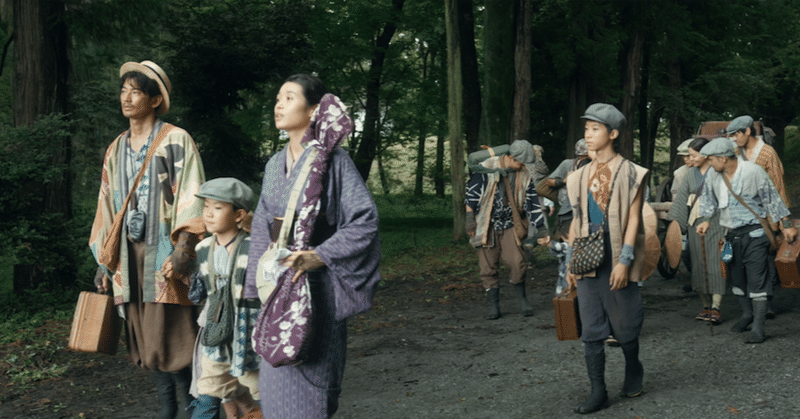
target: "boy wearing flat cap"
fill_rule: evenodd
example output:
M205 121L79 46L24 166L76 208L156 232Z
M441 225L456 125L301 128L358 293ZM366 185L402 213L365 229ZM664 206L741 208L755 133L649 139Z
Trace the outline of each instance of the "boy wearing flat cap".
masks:
M260 356L256 354L252 346L251 338L261 304L257 299L243 299L244 282L250 242L249 234L241 226L253 206L254 196L252 189L242 182L234 178L217 178L203 184L196 196L204 199L203 222L207 232L213 234L197 244L197 270L193 275L189 296L196 305L206 302L198 320L201 327L199 338L200 346L196 354L201 359L194 359L202 371L196 384L199 395L193 404L192 418L205 418L218 417L220 401L228 418L262 418L256 399L259 400L258 373Z
M547 235L533 174L528 167L536 162L535 149L527 140L516 140L510 145L509 154L488 158L480 164L486 169L472 175L466 186L466 231L470 238L470 243L478 249L481 282L487 293L490 309L486 318L492 320L500 317L498 268L501 259L510 268L509 280L519 295L523 316L533 316L533 311L526 297L525 280L527 266L521 245L523 240L532 238L536 234Z
M587 369L591 385L591 393L585 401L574 408L575 412L583 414L595 412L608 406L609 400L604 379L605 369L605 342L612 334L622 348L625 360L625 376L621 397L637 397L643 392L643 366L639 359L639 337L644 315L638 282L644 279L644 234L638 234L642 228L642 208L648 170L622 157L615 149L615 141L626 122L624 115L611 104L597 103L588 107L582 117L585 121L584 135L588 150L596 153L591 163L573 172L567 179L567 188L574 215L571 225L567 258L569 288L577 288L578 300ZM581 264L579 255L586 249L579 243L598 235L602 238L602 254L599 264Z
M743 160L755 163L766 171L782 199L787 208L791 206L786 190L784 180L784 169L781 161L777 153L773 147L765 143L756 133L753 118L747 114L736 118L727 126L726 133L729 138L733 139L737 146L736 153Z
M185 130L162 121L158 118L170 109L171 83L163 69L151 61L123 63L119 71L119 96L122 114L129 119L129 128L115 139L107 149L104 158L96 213L89 241L90 248L100 266L95 281L99 292L111 292L125 323L127 346L132 361L139 367L153 372L161 405L160 418L173 418L178 412L178 400L187 405L192 401L189 392L193 346L197 331L196 317L199 310L187 297L189 266L203 226L194 229L183 224L202 215L202 201L194 196L205 179L202 161L193 139ZM171 260L175 268L168 273L161 269Z
M708 219L719 211L719 224L728 230L725 238L732 251L732 259L728 262L733 294L737 296L743 313L741 319L732 327L731 331L742 333L752 322L752 331L745 339L745 343L762 343L766 338L764 327L769 297L773 295L775 268L770 257L770 231L765 231L764 225L770 228L769 224L762 220L769 216L773 220L779 220L784 237L791 243L796 237L797 233L789 218L790 213L772 181L760 166L736 157L733 143L728 138L716 138L702 148L700 154L708 157L713 170L708 172L706 181L699 199L701 223L697 226L697 233L703 237L710 227Z

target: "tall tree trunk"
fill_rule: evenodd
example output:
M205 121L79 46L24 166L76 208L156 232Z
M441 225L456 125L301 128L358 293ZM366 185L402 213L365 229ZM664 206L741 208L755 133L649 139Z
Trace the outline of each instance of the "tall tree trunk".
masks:
M480 137L481 143L494 146L510 143L511 138L510 123L512 115L512 105L514 97L514 66L508 64L514 62L514 50L513 41L515 32L514 23L514 2L486 0L484 4L484 90Z
M639 122L638 126L639 130L640 150L640 165L652 171L653 165L655 142L655 136L650 136L649 124L651 120L648 116L648 108L649 102L648 98L649 92L650 48L647 42L643 50L640 90L638 105Z
M464 143L462 129L463 90L461 70L461 55L459 27L458 21L459 17L459 0L445 0L445 15L447 38L448 60L448 137L450 141L452 200L454 210L453 237L454 241L463 241L466 235L465 230L465 207L464 202L465 196Z
M461 70L464 106L464 129L466 137L467 151L472 152L480 149L480 130L482 106L480 83L480 74L478 66L474 28L475 27L473 5L472 0L458 0L458 17L459 39L461 55Z
M675 97L671 102L671 108L669 112L670 152L670 171L669 176L671 177L674 170L683 165L683 161L678 158L675 151L680 144L692 135L693 129L687 121L683 113L685 108L683 104L684 100L682 93L682 78L681 64L678 58L674 57L668 64L668 83L670 90Z
M379 174L379 178L384 195L390 195L390 189L384 165L383 164L382 153L378 153L376 157Z
M423 196L424 164L427 121L423 118L419 118L419 127L417 149L417 154L415 176L415 181L414 196ZM424 50L420 52L422 63L422 72L421 79L425 82L427 78L427 65L429 50L423 46Z
M620 110L625 116L628 122L626 126L620 133L618 140L618 150L626 159L633 159L633 137L635 116L640 83L640 72L641 68L644 42L644 36L640 29L636 29L627 44L623 68L624 72L622 81L623 89L623 93Z
M522 139L531 140L530 133L530 108L531 86L531 7L530 0L518 0L514 3L516 8L515 17L515 25L516 31L514 45L515 86L513 95L513 111L511 123L511 140Z
M394 34L397 30L397 23L400 18L405 0L392 0L392 7L391 16L376 40L373 56L370 61L370 67L367 78L364 123L361 139L354 160L357 169L364 180L368 179L371 166L376 154L376 147L380 133L377 126L380 118L380 90L382 82L382 74L387 51Z
M444 157L445 149L444 144L446 139L447 127L444 120L438 117L437 128L436 157L433 177L436 196L441 198L445 198L445 186ZM448 68L448 61L446 53L439 61L442 70L440 73L446 77ZM443 83L439 83L439 88L441 93L440 97L446 97L448 86ZM445 44L446 46L446 37Z
M67 81L69 65L69 55L67 29L64 19L65 3L60 0L13 0L14 37L13 108L13 118L15 126L31 125L39 116L57 113L68 113ZM57 214L54 223L64 224L66 232L66 222L72 216L71 179L69 172L65 170L59 178L31 186L39 191L43 197L40 213ZM74 266L48 267L55 270L54 274L45 275L46 266L16 265L14 269L14 291L18 292L47 281L51 284L73 285L74 281ZM71 156L71 142L67 138L58 148L52 163L57 166L68 166Z

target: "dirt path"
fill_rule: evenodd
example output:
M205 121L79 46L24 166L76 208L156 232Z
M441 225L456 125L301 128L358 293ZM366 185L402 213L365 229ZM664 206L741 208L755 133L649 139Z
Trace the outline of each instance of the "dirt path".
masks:
M445 270L432 268L424 273L396 277L378 292L373 311L349 321L348 358L338 418L552 418L575 417L571 408L588 394L589 388L580 341L557 342L553 328L552 287L556 266L550 263L530 271L529 295L536 309L534 317L523 318L510 286L501 288L503 317L495 321L484 320L484 297L476 278L477 260L466 250L462 265ZM645 369L645 395L635 399L620 399L617 395L622 384L623 358L619 348L609 348L606 375L612 406L592 416L598 418L798 418L800 402L795 393L800 381L800 363L795 359L800 336L800 290L778 290L774 304L779 316L767 322L768 341L760 345L744 345L741 336L728 330L740 311L729 295L723 304L724 323L710 332L708 325L693 319L700 308L697 296L681 292L682 279L665 280L655 275L641 288L645 307L645 323L641 338L641 356ZM73 366L65 376L26 387L5 384L0 391L0 418L153 418L158 408L151 376L128 363L123 346L116 357L60 351L57 356L72 360Z

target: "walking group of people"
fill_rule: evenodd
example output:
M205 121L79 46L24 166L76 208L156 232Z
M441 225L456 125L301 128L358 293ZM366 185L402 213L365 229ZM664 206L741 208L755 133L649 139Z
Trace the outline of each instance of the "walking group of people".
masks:
M547 246L560 262L556 293L576 288L587 369L592 388L589 397L573 409L578 413L591 413L608 406L609 400L605 382L605 341L612 339L621 346L625 359L624 381L620 397L636 397L642 393L644 368L639 359L639 335L643 322L643 308L638 283L643 280L642 262L644 258L642 206L646 199L648 170L622 157L617 151L617 139L627 120L613 105L597 103L586 108L584 138L575 144L575 158L565 160L543 181L547 187L558 190L559 209L552 238L548 235L537 200L536 186L526 172L526 153L519 151L531 147L527 141L514 141L508 154L489 158L471 175L466 192L467 217L466 230L478 252L481 278L491 306L487 319L499 318L497 269L501 258L510 268L510 282L520 291L524 315L530 315L524 292L524 269L520 239L536 237L538 244ZM692 289L697 292L704 307L696 318L718 324L722 322L721 303L728 289L735 295L744 314L730 329L739 333L751 330L744 340L748 343L762 343L766 338L764 323L770 309L769 303L778 280L774 262L774 233L780 231L789 243L798 236L789 219L789 203L783 180L783 168L775 151L757 136L753 118L741 115L726 126L726 136L710 139L699 137L685 141L677 151L686 164L675 172L672 205L667 218L677 221L688 242L682 257L692 275Z
M510 281L520 292L524 307L527 303L524 292L524 267L520 262L522 251L520 242L524 237L550 247L551 251L561 256L559 290L577 288L578 301L587 368L592 387L590 397L573 409L580 414L594 412L609 405L605 381L605 342L612 334L622 348L626 361L624 385L620 394L624 397L636 397L642 393L644 368L639 360L639 335L643 321L643 307L637 282L642 281L642 206L648 170L622 157L617 151L617 139L626 122L624 115L611 104L597 103L588 107L582 117L585 121L584 139L576 143L576 157L565 161L544 181L552 188L558 188L559 205L555 241L551 239L544 222L534 183L526 164L532 163L523 150L533 148L526 140L512 142L509 154L489 159L482 165L494 172L476 171L468 182L466 195L467 215L466 230L478 252L482 281L490 302L489 319L496 319L500 314L497 306L499 281L497 271L500 257L510 266ZM573 263L578 248L585 250L578 242L593 236L593 263Z
M736 118L727 125L724 136L711 139L700 137L687 140L682 145L688 148L684 166L676 170L673 184L674 196L668 219L677 221L688 242L683 259L691 273L691 287L700 297L703 307L696 319L718 324L722 322L721 303L728 289L736 297L743 315L731 328L732 332L741 333L751 330L743 340L747 343L762 343L766 339L765 320L773 315L769 304L779 280L774 263L776 242L773 236L780 232L785 240L793 242L797 233L790 220L789 201L785 188L783 166L775 150L758 136L753 118L745 115Z
M372 197L348 154L330 140L347 136L353 125L343 104L315 77L299 73L288 78L279 91L275 108L275 126L287 133L290 142L266 164L260 196L238 178L218 178L206 182L201 156L190 134L158 118L169 110L172 85L163 69L151 61L125 63L120 70L120 102L123 115L129 119L130 127L112 142L105 153L97 209L89 244L100 266L95 281L99 292L110 292L125 325L127 348L134 364L153 373L161 408L158 418L175 418L180 403L188 407L192 418L217 418L223 408L228 418L326 418L336 413L345 363L347 318L369 309L379 278L380 248L377 211ZM281 263L297 276L307 275L314 312L310 319L312 334L307 357L300 363L273 368L254 348L252 337L265 302L259 260L276 242L283 223L290 226ZM295 209L294 219L286 219L287 207ZM294 245L295 240L307 244L301 249Z

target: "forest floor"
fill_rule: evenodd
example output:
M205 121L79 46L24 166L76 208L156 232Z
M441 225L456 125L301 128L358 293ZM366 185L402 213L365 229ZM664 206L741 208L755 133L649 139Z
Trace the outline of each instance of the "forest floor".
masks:
M552 303L557 264L550 258L528 271L528 295L535 308L534 317L522 317L516 296L509 285L501 287L501 319L485 321L486 305L477 277L477 259L472 249L460 247L407 252L385 277L372 310L349 321L348 355L338 418L573 418L572 407L589 394L589 385L580 341L556 341ZM712 328L705 322L693 320L701 305L695 294L683 292L684 278L662 279L656 272L641 288L646 318L641 337L641 358L645 368L645 392L641 397L625 400L617 396L622 384L624 364L620 348L608 347L606 377L612 406L593 415L598 418L797 418L800 406L795 390L800 382L800 364L794 359L800 339L800 290L779 289L774 300L777 318L767 322L768 341L760 345L744 344L741 336L728 330L741 312L730 295L723 301L723 324ZM123 344L115 356L72 352L62 347L51 354L52 365L68 365L66 373L56 378L22 384L0 375L0 418L154 418L159 406L151 376L129 363ZM69 332L69 321L53 321L41 328L60 331L65 343ZM5 359L17 349L14 343L0 348L0 359ZM3 364L0 368L4 372L12 366Z

